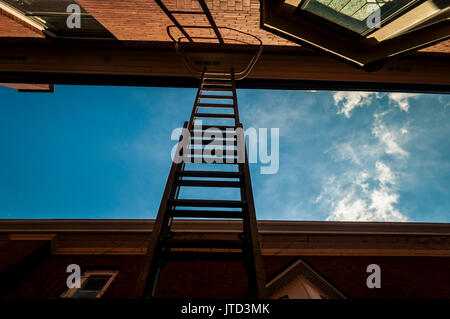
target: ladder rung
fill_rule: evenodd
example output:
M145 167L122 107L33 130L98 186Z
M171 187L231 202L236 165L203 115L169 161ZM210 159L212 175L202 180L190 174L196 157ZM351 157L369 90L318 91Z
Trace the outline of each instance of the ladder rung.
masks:
M204 146L208 145L215 146L237 146L237 143L236 138L235 140L231 140L225 141L221 140L192 140L191 146ZM191 147L190 147L189 149L196 149ZM214 141L216 143L212 144L211 143ZM219 144L218 142L223 142Z
M212 171L183 171L178 173L179 176L190 177L202 177L221 178L240 178L241 174L238 172L232 172Z
M194 124L193 130L198 131L204 131L208 129L212 129L221 130L225 132L226 132L227 128L230 133L234 133L236 129L236 127L232 126L211 125L206 125L198 126L196 127ZM201 130L197 129L197 128L201 128Z
M195 113L194 115L195 117L210 118L235 118L235 115L233 114L226 114L208 113Z
M244 252L206 252L190 251L192 252L184 251L171 251L169 255L170 259L189 260L212 260L217 261L215 260L238 261L242 261L244 257Z
M205 99L233 99L233 96L231 95L201 95L198 97Z
M204 76L206 79L209 75L214 76L218 76L222 77L227 76L230 77L226 79L231 79L231 73L223 72L210 72L206 71L204 75Z
M243 217L243 213L239 211L218 211L196 210L171 210L167 212L173 217L199 218L221 218L238 219L242 219Z
M231 88L232 84L228 82L212 81L208 81L210 82L203 82L203 86L207 85L208 86L213 86L215 85L220 86L224 86L228 87L229 85Z
M205 148L189 148L185 151L191 152L189 153L196 155L195 152L197 149L197 152L206 152L206 151L210 153L209 155L219 158L218 152L216 152L216 149L212 148L209 149ZM221 148L217 151L221 151L222 152L221 157L237 156L238 150L236 149L229 149ZM214 145L217 146L223 146L221 145ZM232 146L234 145L229 145Z
M197 240L175 239L171 239L167 241L167 245L172 248L211 248L234 249L241 249L245 247L243 241L237 240Z
M241 201L229 200L209 200L189 199L174 199L170 200L171 204L175 206L192 207L216 207L237 208L241 208L245 206L245 202Z
M230 104L216 103L197 103L199 104L195 104L199 107L219 108L234 108L234 104Z
M227 91L231 92L232 91L232 87L203 87L202 86L201 91Z
M208 158L208 162L205 157L197 157L187 156L181 159L185 163L190 163L201 164L199 163L206 164L223 164L234 165L241 164L243 163L239 163L237 158L231 158L221 157L212 157Z
M232 136L235 140L237 135L235 131L228 131L217 129L212 129L212 128L207 131L205 130L207 129L201 130L195 130L193 133L191 129L191 133L213 134L215 135L222 134L222 137L227 138L232 138Z
M210 136L206 136L206 133L201 131L196 131L191 138L191 141L199 141L203 140L211 142L212 141L225 141L223 142L232 141L236 141L237 139L237 134L231 131L224 131L224 135L223 133L222 136L214 136L216 135ZM212 129L211 131L207 131L209 132L213 132ZM199 134L202 132L204 134Z
M224 81L231 82L231 76L229 77L223 77L217 76L212 75L212 76L208 77L210 76L205 76L203 79L203 81Z
M237 188L241 187L241 183L237 181L215 181L217 180L212 181L200 180L181 180L176 182L179 186L194 187L222 187Z

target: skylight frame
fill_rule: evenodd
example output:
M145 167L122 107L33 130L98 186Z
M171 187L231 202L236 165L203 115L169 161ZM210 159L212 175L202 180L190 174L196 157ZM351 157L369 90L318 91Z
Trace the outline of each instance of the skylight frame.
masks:
M334 27L338 30L352 37L365 37L378 30L376 27L369 28L365 28L365 30L360 32L330 19L329 19L310 10L307 10L307 6L314 1L319 6L323 6L323 10L328 10L329 14L334 14L340 18L345 19L351 24L355 25L356 28L361 25L364 29L365 20L359 21L347 15L334 10L330 8L324 9L328 7L315 0L301 0L295 11L297 15L318 21L327 25L330 27ZM392 0L394 1L386 1L384 7L388 6L387 9L389 9L389 6L394 8L392 13L391 9L384 15L381 11L381 26L385 25L396 18L406 13L415 7L428 0L402 0L398 1ZM348 0L346 5L341 10L345 8L353 0ZM383 0L374 0L377 2L381 2ZM365 5L363 5L358 11L362 9ZM330 2L337 1L335 0L330 0ZM392 5L388 4L392 2Z
M424 24L431 18L435 19L446 14L446 10L433 0L425 0L420 4L397 17L368 36L363 37L356 33L344 32L337 28L330 27L330 24L321 23L316 20L298 16L294 13L301 0L263 0L261 4L261 28L271 33L300 44L305 47L310 47L356 67L369 71L379 70L391 58L430 46L450 38L450 21L447 19L408 31L409 27L420 22ZM425 9L425 15L420 14ZM416 18L423 16L420 21ZM400 26L397 21L402 21Z

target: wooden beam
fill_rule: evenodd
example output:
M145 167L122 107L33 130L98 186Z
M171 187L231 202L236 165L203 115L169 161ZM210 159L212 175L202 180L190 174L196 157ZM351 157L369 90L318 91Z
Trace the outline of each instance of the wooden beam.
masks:
M264 256L280 255L285 256L423 256L450 257L450 224L414 223L335 222L264 221L258 221L258 228L261 239L261 251ZM39 239L52 240L53 253L58 255L83 254L144 255L150 239L151 230L154 225L154 220L0 220L0 234L16 240L35 240ZM235 240L238 233L242 232L242 221L220 221L176 220L172 229L178 235L189 240Z
M198 86L198 80L192 78L173 49L171 43L146 44L128 43L80 44L76 46L62 43L52 43L43 38L21 43L1 40L2 50L0 54L0 82L9 83L40 83L108 85L159 86L192 87ZM391 60L381 70L374 72L366 72L352 67L344 63L302 48L269 47L264 49L261 58L247 79L237 82L238 88L356 90L406 91L427 92L450 92L450 79L446 71L450 68L450 60L447 55L440 55L425 53L418 53ZM190 53L191 61L201 65L214 65L218 68L228 69L239 64L245 65L251 56L243 46L231 46L227 52L219 53L204 45L205 52Z
M427 236L441 236L445 238L450 237L450 223L374 222L340 222L306 221L258 220L259 233L264 235L273 234L296 234L311 235L316 234L339 235L390 235ZM140 233L147 236L155 223L154 219L113 219L109 220L71 219L0 219L0 234L25 233L60 233L64 234L68 233L81 235L85 233L94 233L101 237L103 233L127 234ZM242 228L242 222L236 221L221 221L191 220L175 220L173 230L189 233L238 233Z

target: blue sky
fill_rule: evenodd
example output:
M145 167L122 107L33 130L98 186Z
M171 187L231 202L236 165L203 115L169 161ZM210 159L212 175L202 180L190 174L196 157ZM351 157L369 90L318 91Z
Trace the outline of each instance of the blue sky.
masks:
M450 95L357 92L238 90L240 113L244 127L280 128L279 170L275 175L260 174L260 164L251 164L251 171L258 219L450 222ZM32 93L19 93L12 89L0 87L0 218L155 218L171 162L170 152L175 142L170 139L172 130L181 126L189 117L196 89L75 86L56 86L54 94ZM235 194L223 192L218 195L232 198ZM195 195L195 189L183 196Z

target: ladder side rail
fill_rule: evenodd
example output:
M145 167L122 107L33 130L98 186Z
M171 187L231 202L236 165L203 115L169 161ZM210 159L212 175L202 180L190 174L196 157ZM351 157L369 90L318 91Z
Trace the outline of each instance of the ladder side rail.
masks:
M182 163L177 163L173 161L166 184L164 192L161 200L160 205L151 236L151 241L147 249L138 279L134 294L136 298L148 297L154 295L156 291L157 281L155 276L157 276L158 266L159 249L161 244L160 239L167 235L168 229L170 225L169 216L167 213L169 200L175 196L176 189L172 187L176 179ZM181 134L177 148L177 152L180 150L182 137ZM187 128L188 122L184 122L183 130Z
M244 140L240 143L238 135L238 147L243 147L242 153L244 156L244 163L239 163L239 171L243 177L243 187L241 187L241 200L243 200L247 203L246 212L243 222L243 228L246 242L250 247L247 248L246 261L246 265L248 269L248 283L250 296L256 298L265 298L265 279L260 246L258 230L256 220L256 214L252 189L247 152L246 148L245 139L245 136L241 136ZM238 105L234 69L231 69L231 76L233 93L233 97L236 119L236 127L243 130L243 126L239 119Z
M239 170L243 177L243 186L241 195L247 204L245 218L244 216L243 224L245 239L247 244L247 254L249 254L247 266L250 269L255 271L248 271L248 280L250 297L255 298L266 298L265 279L264 270L262 261L259 236L258 231L254 201L251 182L251 178L249 169L247 152L245 148L243 154L244 152L245 163L239 163ZM243 124L238 124L241 129Z
M232 67L231 72L231 76L232 92L234 109L234 113L236 121L235 120L235 125L236 127L240 124L238 108L238 103L237 98L236 87L234 70Z
M195 114L197 112L198 106L200 100L201 92L203 87L203 83L206 71L206 67L205 67L202 72L200 81L198 89L196 95L192 111L190 117L188 127L189 132L192 132L193 128L194 128Z

